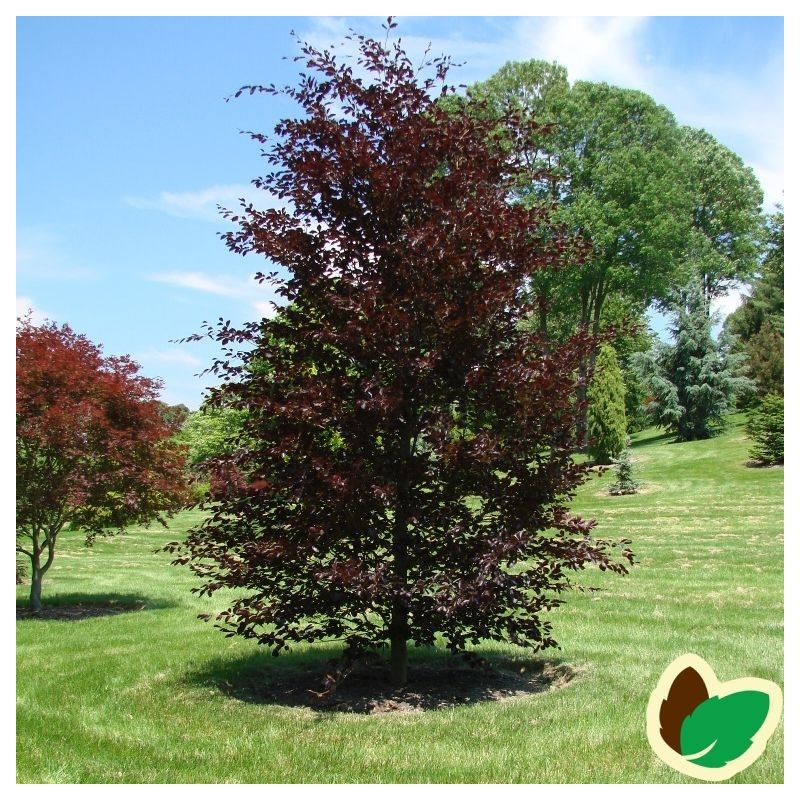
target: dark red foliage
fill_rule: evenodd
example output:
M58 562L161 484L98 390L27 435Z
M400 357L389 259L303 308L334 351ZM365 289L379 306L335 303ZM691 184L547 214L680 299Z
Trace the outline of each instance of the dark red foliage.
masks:
M438 635L455 651L487 638L538 648L555 645L545 613L558 606L570 572L592 566L623 573L632 557L627 547L590 537L594 524L571 516L565 506L587 471L573 462L576 397L582 362L595 343L584 333L555 350L518 325L531 312L524 289L534 272L561 266L575 249L543 209L527 210L508 201L517 168L491 143L496 122L446 111L432 93L446 94L447 58L428 62L437 78L423 81L401 49L354 35L360 54L356 67L306 45L301 49L307 70L297 88L245 87L242 91L289 95L305 115L278 123L275 143L263 153L272 170L254 182L284 201L285 208L227 213L239 228L225 237L232 252L260 254L280 269L259 279L272 281L287 303L278 315L234 330L228 322L207 331L228 349L213 369L226 379L211 401L248 411L240 449L226 466L227 485L217 485L208 520L172 549L205 580L201 594L232 586L244 591L217 619L225 632L257 638L278 653L292 642L343 639L351 653L392 644L395 680L402 683L406 642L430 646Z
M17 334L16 433L17 493L16 519L17 549L32 558L32 605L37 606L42 574L50 567L54 556L56 537L67 522L87 532L87 541L135 522L142 523L161 518L163 513L180 508L185 498L182 451L168 441L175 428L165 421L157 397L159 382L138 375L138 366L127 357L104 357L97 346L68 327L52 323L35 326L28 318L18 320Z

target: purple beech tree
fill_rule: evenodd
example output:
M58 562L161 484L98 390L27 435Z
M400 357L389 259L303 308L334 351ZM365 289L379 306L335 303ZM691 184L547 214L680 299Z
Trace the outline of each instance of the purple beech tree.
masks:
M253 183L283 200L284 207L261 211L250 205L226 216L239 227L225 237L232 252L261 255L284 271L257 276L273 282L286 303L278 315L236 329L226 322L206 330L226 348L212 369L225 378L211 402L247 411L237 452L219 461L207 520L170 548L204 580L200 594L234 586L242 595L215 618L226 633L255 638L278 654L298 641L342 640L346 657L389 646L393 684L407 681L408 645L431 646L439 636L453 652L487 639L538 649L555 645L545 614L563 601L559 595L572 585L569 574L590 565L624 574L632 557L625 539L617 543L591 538L595 523L570 515L566 505L587 471L573 460L579 365L596 342L582 333L556 349L518 324L532 312L524 287L539 271L555 269L578 251L542 209L531 210L508 202L517 169L492 141L496 122L445 110L436 99L453 91L446 83L449 58L430 59L425 66L436 75L425 79L399 46L354 35L358 67L304 44L301 51L307 70L296 87L248 86L236 93L286 95L298 103L304 115L278 123L274 142L253 132L271 169Z

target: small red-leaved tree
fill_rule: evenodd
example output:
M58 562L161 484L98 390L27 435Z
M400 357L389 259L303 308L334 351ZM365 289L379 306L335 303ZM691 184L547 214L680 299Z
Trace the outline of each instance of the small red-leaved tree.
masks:
M127 357L104 357L99 347L67 326L48 323L38 326L25 317L17 322L16 379L16 529L17 551L31 558L31 610L40 611L42 578L54 561L58 534L67 523L86 532L88 545L98 536L118 531L132 523L145 523L181 507L185 499L182 451L168 441L175 429L163 419L157 399L159 382L138 375L138 366Z
M432 60L436 78L422 81L401 48L358 36L360 78L350 65L306 45L301 51L308 70L297 88L245 87L242 91L289 95L305 115L280 122L266 158L272 169L255 183L286 201L286 207L261 212L250 205L231 218L239 228L226 236L231 251L263 255L288 273L287 280L268 274L287 303L279 315L241 328L207 328L228 350L214 367L226 380L211 401L247 411L239 450L219 468L208 520L172 549L204 579L203 593L236 586L241 597L216 617L223 631L257 639L278 654L293 642L342 639L349 655L390 645L393 682L407 682L407 645L431 646L438 635L455 652L487 638L541 649L555 644L543 613L558 605L570 573L589 565L624 573L632 554L589 536L594 524L569 515L565 503L584 478L585 467L573 464L575 405L581 363L593 341L581 334L559 349L546 349L536 334L520 331L519 322L530 313L525 285L537 271L557 267L569 252L568 243L542 210L527 210L508 201L516 169L491 141L495 123L447 111L432 97L436 83L444 84L448 60Z

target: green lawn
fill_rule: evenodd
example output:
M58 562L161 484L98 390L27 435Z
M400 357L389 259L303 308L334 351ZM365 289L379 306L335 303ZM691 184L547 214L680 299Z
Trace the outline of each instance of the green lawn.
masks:
M678 655L691 651L705 657L722 681L752 675L783 683L783 469L746 469L747 442L738 416L728 433L709 442L675 444L651 429L635 437L634 459L638 478L647 484L640 495L613 498L603 495L611 473L584 485L573 509L599 520L598 536L632 538L638 564L628 577L589 572L583 578L602 589L594 594L573 593L554 617L554 631L563 649L541 655L573 667L577 676L564 687L533 696L415 714L344 714L242 701L223 692L220 681L264 666L268 669L331 654L324 646L273 660L252 643L226 638L195 615L223 608L226 597L198 598L188 592L194 581L188 570L170 567L168 554L152 552L162 543L178 537L198 517L195 511L175 519L171 531L137 529L85 551L77 534L66 532L44 588L45 603L140 598L145 610L78 621L21 620L17 624L17 758L19 782L673 782L692 781L661 763L651 751L645 736L645 707L661 671ZM781 723L760 759L731 782L783 782L783 727ZM28 587L18 587L21 602Z

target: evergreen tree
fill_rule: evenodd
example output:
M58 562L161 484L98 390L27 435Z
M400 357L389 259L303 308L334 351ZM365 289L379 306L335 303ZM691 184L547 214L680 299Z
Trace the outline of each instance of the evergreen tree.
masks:
M784 388L784 346L783 319L782 314L779 321L780 327L771 320L765 321L759 330L746 342L745 349L749 373L756 381L760 393L783 394Z
M613 332L613 337L610 341L617 356L624 381L625 399L625 414L628 434L644 429L648 423L646 404L648 389L634 365L634 354L648 351L652 348L656 335L648 326L645 308L619 293L610 296L604 306L601 316L601 334L608 335Z
M747 431L754 444L749 453L751 459L765 465L784 464L784 403L782 395L768 394L764 399L759 407L752 412L748 419Z
M715 319L708 312L708 303L699 284L695 282L681 292L674 303L675 320L670 330L674 341L673 345L658 344L650 354L638 360L640 372L648 384L652 398L648 408L653 421L676 435L679 442L710 438L722 429L724 414L731 410L736 397L752 388L752 382L741 374L741 357L729 352L724 342L718 343L712 338L711 329Z
M597 463L608 463L617 456L625 446L627 427L625 413L625 384L615 351L610 345L602 345L596 360L594 374L587 393L590 446L590 454Z
M608 487L610 495L623 495L636 493L641 484L633 479L633 468L631 460L631 451L627 445L614 461L616 481Z

